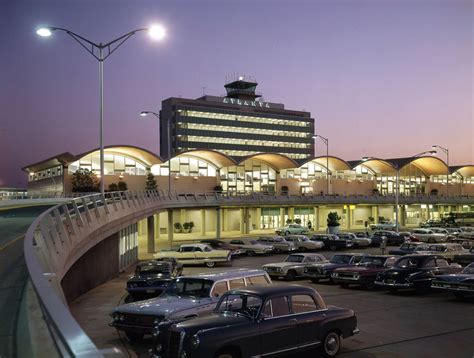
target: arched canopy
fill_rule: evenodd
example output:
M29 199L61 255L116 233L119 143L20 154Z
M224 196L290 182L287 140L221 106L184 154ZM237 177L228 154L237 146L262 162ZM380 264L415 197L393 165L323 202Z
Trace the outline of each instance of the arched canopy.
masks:
M460 175L465 178L466 177L473 177L474 175L474 165L464 165L466 166L462 166L450 167L450 172L452 173L456 173Z
M421 157L415 157L410 159L407 163L400 167L400 170L410 165L413 165L422 171L426 176L437 175L442 175L447 173L448 167L444 161L436 157L432 156L423 156Z
M351 162L353 169L361 165L367 168L371 171L376 174L390 174L396 172L396 166L389 161L383 159L377 158L372 158L368 158L370 159Z
M286 156L281 154L271 153L257 153L259 154L250 155L242 159L238 164L242 164L244 161L255 159L263 162L274 169L278 171L284 169L295 168L300 167L298 163L292 159Z
M305 164L310 163L308 162L313 162L324 168L329 169L330 172L339 171L351 170L352 169L350 164L344 160L340 158L333 156L320 156L312 159L306 162ZM329 168L325 167L329 166Z
M175 158L182 156L190 156L204 161L217 168L228 167L226 166L236 165L236 162L228 156L226 154L211 150L189 150L191 151L182 152L172 157Z
M104 149L104 153L109 154L114 154L126 156L134 159L145 164L148 168L154 165L163 163L160 157L153 153L145 149L133 146L118 145L116 146L106 146ZM75 160L79 160L84 157L91 155L97 155L100 151L98 148L93 150L76 156Z

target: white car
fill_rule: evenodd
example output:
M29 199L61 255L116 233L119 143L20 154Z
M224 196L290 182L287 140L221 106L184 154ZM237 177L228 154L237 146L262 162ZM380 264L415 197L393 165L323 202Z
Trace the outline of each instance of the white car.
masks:
M308 228L299 224L290 224L282 228L276 230L276 233L279 235L301 234L305 234L309 232Z
M301 235L290 235L285 237L286 240L294 243L296 250L300 251L313 250L319 250L323 248L324 247L324 243L320 241L314 241L310 240L307 236Z
M181 245L177 251L164 251L154 255L155 258L169 257L173 257L175 258L184 265L189 264L204 264L209 267L214 267L216 262L229 262L231 259L231 252L228 250L215 250L206 244L201 243L197 244L191 244Z
M430 229L426 228L419 228L413 230L412 233L413 236L420 241L431 243L439 243L446 242L447 240L447 235L444 234L436 233Z
M230 241L230 244L238 247L240 252L249 256L253 256L257 254L265 255L274 252L274 248L272 245L264 244L254 239L248 238L244 238L240 239L235 239Z

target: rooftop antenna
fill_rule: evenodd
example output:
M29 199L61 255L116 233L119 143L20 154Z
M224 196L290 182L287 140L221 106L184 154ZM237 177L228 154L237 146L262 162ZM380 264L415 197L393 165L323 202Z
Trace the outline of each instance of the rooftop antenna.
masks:
M205 92L206 88L204 85L202 88L202 95L204 96L207 94Z

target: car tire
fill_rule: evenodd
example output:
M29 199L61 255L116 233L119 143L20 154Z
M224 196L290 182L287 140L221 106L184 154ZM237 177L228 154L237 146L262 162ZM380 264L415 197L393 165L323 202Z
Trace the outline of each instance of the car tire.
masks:
M289 270L286 275L285 278L287 281L291 281L295 280L297 275L296 271L292 270Z
M373 290L375 287L375 283L376 282L368 280L370 281L368 281L364 282L363 287L368 290Z
M319 281L319 279L317 278L312 278L310 279L312 283L318 283Z
M337 245L330 245L329 247L330 251L336 251L337 249Z
M389 293L394 294L398 292L396 291L398 291L396 287L389 287L388 289Z
M129 294L125 297L124 302L125 303L130 303L138 300L136 299L130 294Z
M335 331L329 331L324 337L322 347L322 351L323 357L332 358L330 357L335 357L339 351L341 346L341 338L339 333Z
M143 338L144 334L140 333L133 332L127 331L126 330L125 334L128 340L133 343L134 342L139 342L143 340Z
M249 256L250 257L255 256L255 251L251 250L248 250L247 252L247 256Z
M215 262L211 261L206 261L205 265L210 268L211 268L215 266Z
M308 251L307 250L307 248L305 247L299 247L299 251L304 252Z
M215 358L241 358L241 354L237 351L233 349L225 349L223 350L218 352L215 356Z
M339 283L340 287L343 288L348 288L349 286L349 284L347 283Z
M464 299L465 297L465 293L463 292L453 292L454 296L458 299Z

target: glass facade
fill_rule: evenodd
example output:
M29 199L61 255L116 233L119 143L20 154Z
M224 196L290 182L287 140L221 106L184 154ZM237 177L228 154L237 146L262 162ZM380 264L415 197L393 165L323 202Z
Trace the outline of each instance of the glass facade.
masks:
M44 179L53 178L60 176L63 174L63 169L61 165L35 172L33 173L29 173L28 178L28 182L32 182Z
M227 192L245 193L256 192L263 192L274 193L276 184L276 171L268 165L256 160L246 160L242 165L225 167L220 169L220 181L224 191Z
M116 154L104 153L104 175L145 175L147 171L146 165L134 158ZM70 164L69 167L69 173L74 173L80 168L90 170L97 174L100 174L100 153L85 156L79 160Z
M195 158L188 156L180 156L171 159L171 175L178 176L211 177L215 177L217 172L216 167L212 165L205 161ZM156 165L152 167L152 171L155 175L166 176L169 174L169 161L160 165Z

